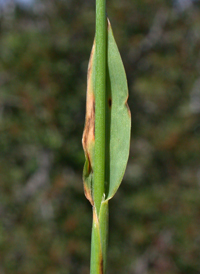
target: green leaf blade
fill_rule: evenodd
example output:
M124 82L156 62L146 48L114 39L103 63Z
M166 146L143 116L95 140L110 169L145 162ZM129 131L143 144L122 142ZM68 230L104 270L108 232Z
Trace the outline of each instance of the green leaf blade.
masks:
M106 122L106 130L107 134L106 139L106 187L107 191L106 196L107 199L111 199L113 197L121 183L126 167L129 155L130 141L131 117L130 111L127 103L128 95L128 89L126 76L123 64L113 34L110 23L108 20L107 57L107 99Z

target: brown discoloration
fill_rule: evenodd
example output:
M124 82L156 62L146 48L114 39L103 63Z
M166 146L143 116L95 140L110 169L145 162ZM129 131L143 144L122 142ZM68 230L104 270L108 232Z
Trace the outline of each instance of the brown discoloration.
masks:
M107 25L108 29L108 31L111 27L111 25L109 19L107 17L107 23L108 27Z
M90 190L84 182L84 192L87 199L88 199L92 206L93 206L94 202L93 201L92 194Z
M103 259L101 255L100 262L100 274L103 274L104 273L103 268Z
M128 112L129 117L131 118L131 113L128 103L125 104Z
M91 54L88 68L87 83L87 92L86 109L86 113L85 126L83 134L82 143L85 154L89 161L89 168L92 169L91 155L89 147L94 143L95 137L95 100L93 86L92 79L93 59L95 47L95 41L94 43Z
M99 222L96 210L95 205L93 208L93 218L95 226L99 226Z
M128 94L125 102L125 105L127 109L129 117L131 118L131 112L129 107L128 102L129 95Z

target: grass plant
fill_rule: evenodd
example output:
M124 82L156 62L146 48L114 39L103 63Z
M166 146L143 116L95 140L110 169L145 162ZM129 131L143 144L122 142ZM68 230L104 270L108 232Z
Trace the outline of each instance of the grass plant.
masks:
M105 0L96 0L96 33L88 67L87 86L86 119L84 132L82 141L86 159L84 167L83 176L85 194L92 206L93 210L92 240L91 243L91 257L90 274L106 274L106 261L108 230L108 205L109 201L115 194L122 180L128 159L130 142L131 115L127 104L128 94L128 90L126 77L122 61L115 41L110 23L106 16L106 4Z

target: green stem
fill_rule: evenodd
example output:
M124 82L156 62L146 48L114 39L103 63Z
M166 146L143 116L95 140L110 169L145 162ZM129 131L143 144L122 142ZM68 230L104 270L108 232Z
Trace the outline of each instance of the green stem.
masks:
M99 219L100 227L101 245L102 249L103 265L103 273L105 274L106 272L107 253L108 233L108 222L109 212L108 201L106 201L102 203L100 211Z
M96 24L95 47L95 54L96 58L95 69L95 156L94 171L93 194L94 205L93 208L93 221L92 232L91 253L91 257L90 274L101 274L105 273L106 261L107 240L108 222L108 201L103 201L105 190L105 109L106 87L106 67L107 43L106 39L107 35L106 10L106 0L96 0Z
M99 214L101 202L103 197L104 192L105 170L105 104L106 82L106 0L96 0L96 36L95 34L96 46L95 50L96 52L95 89L95 154L94 177L94 182L93 193L94 203L97 211L97 215Z
M92 231L91 252L90 273L91 274L105 274L106 272L106 262L107 250L108 230L108 201L104 201L106 202L102 202L100 211L99 216L99 220L96 215L95 217L95 212L93 212L93 221ZM93 210L95 210L94 207Z

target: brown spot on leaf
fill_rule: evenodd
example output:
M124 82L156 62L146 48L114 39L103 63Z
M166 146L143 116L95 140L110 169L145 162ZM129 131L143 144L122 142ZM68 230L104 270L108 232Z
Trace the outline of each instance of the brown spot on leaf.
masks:
M129 95L127 95L127 97L125 103L128 113L128 114L131 119L131 113L128 103L128 99Z
M101 255L100 262L100 274L103 274L104 273L103 268L103 259Z
M131 118L131 113L128 103L126 103L126 107L128 112L129 117Z
M110 98L109 97L108 102L109 108L111 108L112 104L112 99Z
M88 68L87 83L87 92L86 109L86 113L85 126L83 134L82 143L85 154L89 161L89 168L93 169L92 168L91 150L90 149L91 145L94 144L95 136L95 100L93 87L92 78L93 59L95 46L95 41L94 43L91 54Z
M93 207L94 202L93 201L92 194L90 190L86 184L84 182L84 192L86 197L89 201Z

